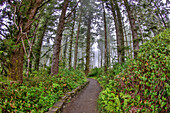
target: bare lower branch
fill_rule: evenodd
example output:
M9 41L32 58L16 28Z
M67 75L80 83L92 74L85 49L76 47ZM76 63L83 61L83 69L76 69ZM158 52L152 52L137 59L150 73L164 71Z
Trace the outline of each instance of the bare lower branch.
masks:
M72 13L74 12L78 5L81 0L79 0L77 3L68 15L65 16L65 19L71 16Z
M8 30L11 34L11 31L7 24L6 24L2 22L0 22L0 24L4 25Z
M16 16L15 18L16 14L15 16L16 12L16 5L14 8L14 17L13 15L14 19L14 24L17 28L18 32L19 30L19 28L16 22Z
M24 31L30 26L31 26L32 23L36 20L40 18L40 14L39 16L31 21L30 24L25 27Z
M6 40L6 36L0 32L0 35L4 37ZM2 41L1 37L0 40Z
M38 9L38 10L42 7L51 0L48 0L46 1L39 6Z
M21 38L23 47L24 49L24 53L25 51L26 56L28 56L26 50L25 44L23 38Z

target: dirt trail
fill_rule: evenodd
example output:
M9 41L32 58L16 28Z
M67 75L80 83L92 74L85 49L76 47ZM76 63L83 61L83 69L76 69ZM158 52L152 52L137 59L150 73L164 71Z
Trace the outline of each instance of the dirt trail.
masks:
M66 104L64 108L62 113L98 113L97 108L97 102L98 96L101 90L101 88L98 82L97 81L97 80L92 79L88 79L90 82L87 87L88 88L86 88L78 95L74 98L72 100L70 103Z

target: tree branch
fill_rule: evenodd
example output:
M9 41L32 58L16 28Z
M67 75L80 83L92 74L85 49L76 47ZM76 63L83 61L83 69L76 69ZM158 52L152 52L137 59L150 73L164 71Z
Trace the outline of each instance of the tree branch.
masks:
M4 37L6 40L6 36L0 32L0 35ZM2 41L1 37L0 40Z
M31 27L31 25L35 20L39 19L41 15L39 15L39 16L31 21L30 24L25 27L24 32L30 25Z
M71 16L72 13L74 12L78 5L81 0L79 0L72 10L71 11L70 13L65 16L65 19Z
M25 44L24 43L23 38L21 38L23 47L24 49L24 53L25 51L26 56L28 56L26 50Z
M9 27L7 26L9 25L7 25L2 22L0 22L2 24L7 28L10 33L11 33L11 31Z
M39 6L38 9L38 10L42 7L51 0L48 0L46 1Z

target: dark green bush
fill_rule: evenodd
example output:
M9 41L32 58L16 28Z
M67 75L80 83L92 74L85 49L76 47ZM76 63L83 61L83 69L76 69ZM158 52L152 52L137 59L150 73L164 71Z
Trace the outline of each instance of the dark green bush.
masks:
M143 44L140 48L136 60L131 60L126 64L126 68L125 69L121 68L119 68L120 70L117 75L110 75L112 79L110 79L108 83L101 81L106 79L99 78L99 80L102 85L104 89L100 94L98 104L99 102L99 107L103 113L107 112L108 113L117 112L115 113L128 112L151 112L155 113L159 112L163 113L164 112L168 113L169 108L168 104L170 93L169 81L170 71L170 65L169 67L170 61L170 29L167 30ZM105 78L103 77L108 78L107 76L102 77Z
M95 77L103 72L103 69L102 68L98 68L96 67L95 69L94 67L88 75L88 77Z
M62 70L61 70L59 74L56 76L49 76L46 71L34 72L35 75L30 77L28 81L24 80L23 84L14 83L14 84L7 83L7 85L3 87L0 88L0 112L4 112L2 113L9 112L42 112L46 111L51 107L52 107L54 103L58 101L65 93L74 89L86 81L86 79L83 73L77 70L76 71Z

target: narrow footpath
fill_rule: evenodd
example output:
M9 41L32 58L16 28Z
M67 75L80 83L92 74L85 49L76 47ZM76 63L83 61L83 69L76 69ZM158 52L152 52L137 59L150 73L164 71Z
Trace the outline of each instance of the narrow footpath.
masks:
M63 107L63 112L61 113L100 113L97 110L97 102L98 96L101 91L101 88L98 82L97 81L97 80L92 79L88 79L90 82L87 87L74 98L72 100L70 103L66 104L64 108Z

